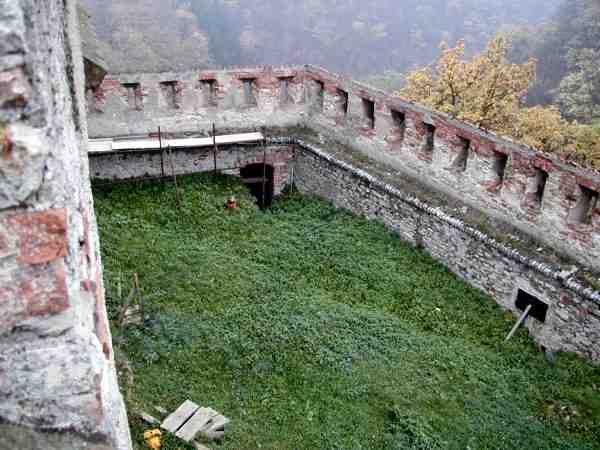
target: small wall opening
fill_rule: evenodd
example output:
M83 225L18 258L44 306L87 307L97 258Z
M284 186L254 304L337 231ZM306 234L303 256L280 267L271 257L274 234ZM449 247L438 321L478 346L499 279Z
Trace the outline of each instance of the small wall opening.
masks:
M258 205L262 209L270 207L272 204L274 193L274 170L271 165L260 163L246 165L240 170L240 174L242 181L250 190L252 195L256 197Z
M160 82L161 91L166 104L168 108L172 109L176 109L179 107L177 87L177 82L175 81Z
M289 86L293 79L293 77L280 77L279 80L280 92L279 99L280 105L287 105L293 103L293 100L289 92Z
M99 105L98 98L98 94L100 90L100 87L88 87L85 92L86 98L86 103L88 107L88 113L92 114L101 112L101 109Z
M126 89L127 93L127 103L130 109L135 110L142 110L141 87L140 83L123 83L122 86Z
M245 106L257 106L257 101L255 93L255 86L256 78L247 78L242 80L243 85L244 101Z
M216 79L206 79L200 81L204 98L204 102L206 106L217 106L217 83Z
M318 110L321 111L323 110L324 102L324 93L325 87L324 82L323 82L319 80L314 80L316 88L315 103Z
M337 90L338 100L339 112L345 116L347 116L348 112L349 104L349 96L348 92L338 88Z
M405 113L397 110L392 109L391 114L393 125L396 128L396 132L400 135L400 141L404 140L406 128L406 118Z
M375 102L368 99L362 98L363 111L363 115L365 126L370 129L375 129Z
M452 168L459 172L464 172L466 169L471 147L471 141L468 139L459 136L458 138L460 142L460 148L458 153L455 157L452 163Z
M595 208L597 207L598 203L599 193L579 184L580 194L579 199L577 203L570 213L569 218L570 222L582 224L591 224Z
M532 307L529 313L529 316L534 318L543 323L545 322L548 309L548 304L536 297L523 290L519 289L516 297L515 305L519 310L524 311L531 305Z
M504 181L506 169L508 162L508 155L498 152L494 152L493 170L497 177L499 182L501 183Z
M545 190L548 178L548 173L542 169L536 168L536 173L534 181L534 185L535 189L534 194L534 199L535 203L538 207L542 206Z
M423 125L425 130L425 134L423 142L422 149L423 153L427 155L432 155L434 150L435 140L435 134L436 128L434 125L430 124L424 122Z

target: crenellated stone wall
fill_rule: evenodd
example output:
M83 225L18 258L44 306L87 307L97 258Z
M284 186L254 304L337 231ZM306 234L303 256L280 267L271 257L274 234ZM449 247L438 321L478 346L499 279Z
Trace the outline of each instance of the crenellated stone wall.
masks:
M380 221L404 240L422 248L464 280L490 295L504 308L520 315L524 311L517 307L516 300L520 290L532 295L549 307L543 321L530 317L525 323L532 337L548 350L574 352L600 363L600 294L577 282L571 275L526 256L432 207L398 188L393 187L362 170L332 156L318 147L295 140L296 148L294 167L294 185L302 192L329 200L339 207L368 218Z
M145 135L156 132L159 126L170 133L187 132L209 132L214 123L218 130L231 130L257 128L267 125L271 127L284 127L295 126L304 114L304 94L303 71L295 68L255 68L237 70L178 73L143 74L120 74L107 76L98 88L88 90L87 95L91 137L108 137L136 135Z
M118 387L109 326L106 313L97 233L88 173L86 116L84 96L83 61L80 49L75 1L69 0L0 0L0 448L70 449L95 448L129 449L131 445L125 409Z
M599 269L600 247L600 174L592 170L578 167L553 155L544 154L420 106L317 67L279 68L265 67L189 73L137 74L110 75L95 92L88 92L90 135L94 137L113 137L121 135L147 135L155 132L158 126L168 132L209 134L214 123L220 133L263 128L277 129L301 126L306 127L418 180L425 185L517 228L586 266ZM174 99L165 94L165 82L175 82Z
M88 100L90 134L95 137L154 136L159 125L165 133L210 136L214 123L219 133L264 129L271 134L285 134L286 140L269 139L267 155L273 147L280 156L279 189L291 178L306 193L316 194L358 214L381 220L410 243L422 246L462 278L493 296L500 305L519 314L515 299L520 290L536 297L549 306L545 322L528 320L527 325L535 339L549 349L573 351L598 362L600 316L598 292L580 283L571 272L526 256L467 225L457 217L450 217L420 200L404 201L415 192L403 183L410 179L454 205L463 205L508 226L595 271L600 271L600 203L596 203L600 185L600 173L515 143L449 117L317 67L307 66L300 68L254 68L180 74L132 74L110 75ZM158 175L159 153L148 151L137 154L116 153L90 156L93 177L117 179ZM351 166L326 151L331 142L336 144L338 154L361 153L365 166L377 162L395 180L394 187L382 187L381 182ZM178 149L173 152L177 174L212 170L211 150ZM253 147L232 147L222 154L223 167L230 163L240 166L263 160ZM297 138L308 132L323 150L310 152Z
M318 68L308 67L305 75L307 87L323 84L323 100L312 100L318 103L322 101L323 107L309 116L308 127L326 135L390 167L417 178L423 183L439 191L456 198L490 215L517 227L548 245L557 249L583 264L600 270L600 203L590 205L585 221L572 215L582 202L586 190L596 193L600 192L600 176L598 172L573 166L552 155L541 153L453 119L444 114L438 113ZM371 127L365 112L364 100L374 103L374 127ZM427 146L427 128L433 129L433 146ZM348 93L349 102L346 113L341 106L344 96L341 92ZM544 186L540 189L540 177L544 177Z

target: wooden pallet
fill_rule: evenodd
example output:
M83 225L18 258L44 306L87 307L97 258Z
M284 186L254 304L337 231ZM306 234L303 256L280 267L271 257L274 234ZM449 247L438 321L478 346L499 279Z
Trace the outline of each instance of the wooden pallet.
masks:
M225 431L225 427L229 424L230 420L211 408L202 407L187 399L177 410L168 416L161 424L161 428L174 434L181 439L185 441L200 445L194 441L198 437L203 437L209 440L214 440L221 439L224 435Z

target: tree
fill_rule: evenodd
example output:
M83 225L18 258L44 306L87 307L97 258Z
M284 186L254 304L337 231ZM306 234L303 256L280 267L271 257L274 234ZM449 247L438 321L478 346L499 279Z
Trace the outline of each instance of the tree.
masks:
M500 34L490 42L487 48L480 54L476 55L469 61L463 59L465 51L464 41L459 41L455 47L449 48L446 44L442 44L440 57L435 68L427 67L415 71L407 77L407 84L400 94L414 101L420 102L474 124L479 127L510 134L510 127L518 114L521 102L535 77L535 62L531 60L523 64L512 64L507 61L506 55L511 43L507 35Z
M595 118L600 118L600 67L597 62L600 61L600 50L588 49L576 50L572 49L567 56L570 72L560 83L557 101L566 117L588 123L592 122Z
M402 96L444 112L483 128L511 137L525 144L543 151L563 154L565 158L576 160L600 168L600 128L567 121L556 106L545 106L525 107L523 101L535 78L535 60L530 60L522 64L510 64L505 57L510 47L510 39L502 33L492 40L484 51L469 60L464 60L465 46L461 40L453 49L444 44L441 49L441 54L435 66L418 69L407 76L407 85L399 92ZM584 59L590 55L586 54L578 64L585 77L589 77L590 83L595 80L596 69ZM572 102L576 101L575 97L569 97Z

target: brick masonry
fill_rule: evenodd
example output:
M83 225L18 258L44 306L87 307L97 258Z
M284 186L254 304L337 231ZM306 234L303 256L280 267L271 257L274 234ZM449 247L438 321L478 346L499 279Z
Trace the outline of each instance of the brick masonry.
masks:
M0 448L72 449L93 448L130 449L131 445L125 409L118 386L102 286L102 269L89 179L87 153L87 127L83 85L83 60L80 49L75 1L69 0L0 0Z

